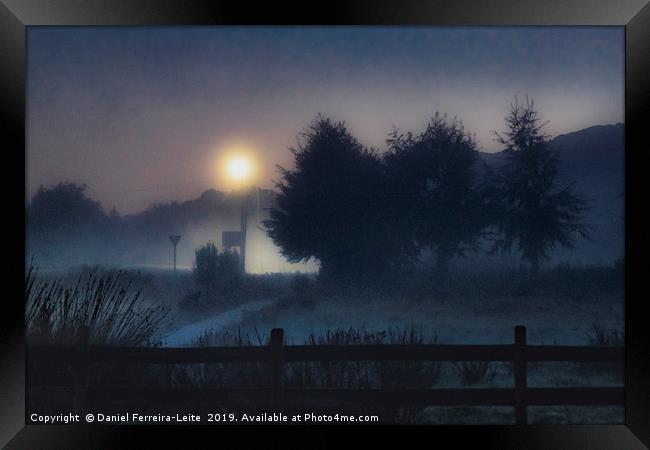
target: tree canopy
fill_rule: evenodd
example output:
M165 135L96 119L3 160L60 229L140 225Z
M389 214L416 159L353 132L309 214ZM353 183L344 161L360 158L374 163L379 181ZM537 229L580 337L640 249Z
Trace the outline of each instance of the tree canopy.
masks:
M384 198L385 186L381 161L376 152L363 146L349 131L343 122L334 122L328 118L318 117L299 137L297 147L291 149L295 158L295 167L291 169L279 167L280 179L277 183L277 193L274 206L270 211L270 217L265 223L270 237L289 261L296 262L317 258L321 265L321 275L339 280L364 278L384 271L391 262L386 236L390 227L384 211L385 207Z
M406 247L405 253L416 257L420 248L428 248L436 253L438 270L446 276L450 259L455 256L463 256L467 250L476 248L481 230L486 226L475 169L478 157L476 146L471 136L466 134L461 123L455 119L451 120L437 113L428 123L425 130L419 136L411 133L402 134L395 130L387 139L388 149L386 160L392 195L391 202L402 242Z
M45 230L49 233L78 231L88 227L96 227L105 223L108 219L99 202L91 199L86 194L86 185L65 182L49 187L41 186L32 199L28 207L28 227L35 232Z

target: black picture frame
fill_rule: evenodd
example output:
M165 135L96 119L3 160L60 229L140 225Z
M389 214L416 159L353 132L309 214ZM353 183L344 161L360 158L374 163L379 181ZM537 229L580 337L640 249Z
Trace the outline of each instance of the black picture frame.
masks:
M616 25L625 27L626 50L625 99L625 136L626 284L625 307L626 317L625 426L493 426L408 428L408 432L424 432L433 443L452 442L460 448L469 442L488 448L547 448L632 449L650 446L650 336L642 292L635 296L636 272L641 269L641 249L633 243L642 224L636 218L634 202L641 197L633 184L640 179L640 158L646 148L642 147L650 95L650 6L646 0L575 0L410 1L406 2L380 0L309 2L298 4L270 2L179 0L3 0L0 6L0 90L2 98L0 114L11 144L4 146L5 161L25 151L25 27L37 25L211 25L234 24L405 25ZM163 443L170 445L224 433L223 427L169 427L59 426L25 425L24 310L20 292L8 292L3 302L0 344L0 443L9 448L122 448L133 442L146 442L149 448ZM5 165L4 190L8 207L15 209L7 226L11 245L7 261L24 260L24 221L17 219L26 199L15 187L21 177L25 177L24 159L19 157ZM243 428L229 428L239 436L264 437L266 445L290 443L291 439L279 436L277 432L295 431L266 428L272 433L248 433ZM18 291L25 276L19 265L5 267L6 285ZM334 435L322 427L310 432L310 444L303 441L303 447L309 448L331 442ZM365 438L383 439L385 434L374 429Z

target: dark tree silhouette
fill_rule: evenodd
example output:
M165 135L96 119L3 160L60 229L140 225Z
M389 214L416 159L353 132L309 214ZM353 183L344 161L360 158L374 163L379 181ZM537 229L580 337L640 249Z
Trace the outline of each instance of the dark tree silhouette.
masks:
M496 173L496 183L494 203L499 207L500 213L497 222L499 237L495 242L494 250L510 251L516 241L522 260L528 261L532 273L536 273L542 260L548 258L550 251L559 245L573 249L578 237L588 238L588 228L582 221L587 208L585 199L573 191L572 186L557 186L558 158L550 146L550 138L541 131L547 122L541 123L533 102L526 97L526 104L521 104L516 97L506 118L507 130L502 134L495 132L497 142L506 147L507 161Z
M100 254L105 248L116 249L111 240L116 229L115 224L104 212L99 202L87 197L85 185L65 182L49 187L41 186L27 206L26 214L27 252L40 263L55 264L86 261L88 254Z
M268 220L264 222L269 235L287 259L292 262L305 261L313 257L321 263L320 274L325 278L335 278L338 282L373 278L390 268L393 259L389 255L391 247L388 243L389 224L384 209L384 196L385 186L381 162L375 151L368 149L352 136L343 122L335 122L319 116L299 137L298 147L290 149L295 157L295 167L291 170L278 167L281 178L276 184L278 192Z
M461 123L456 119L450 120L436 113L422 134L415 136L411 133L401 134L394 130L387 141L389 151L385 157L392 197L390 202L401 238L400 244L404 254L412 257L417 255L423 246L436 252L439 273L446 277L450 260L456 256L464 256L466 250L478 248L478 238L485 225L483 205L475 172L478 155L474 141L464 130Z
M45 187L41 186L28 205L28 230L36 232L45 232L49 234L61 232L70 233L92 227L98 227L106 224L108 217L103 210L100 203L87 197L85 193L86 185L65 182L51 187Z

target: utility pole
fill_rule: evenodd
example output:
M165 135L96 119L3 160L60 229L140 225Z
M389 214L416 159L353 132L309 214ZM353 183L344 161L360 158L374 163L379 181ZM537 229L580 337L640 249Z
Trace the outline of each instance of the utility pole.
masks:
M243 183L240 184L241 198L241 206L240 229L240 236L241 240L240 245L240 257L241 269L242 273L246 273L246 266L245 262L246 256L246 242L247 220L247 197L245 188L243 187Z
M180 235L170 235L169 238L173 246L173 270L175 274L176 272L176 250L177 244L179 241L181 237Z

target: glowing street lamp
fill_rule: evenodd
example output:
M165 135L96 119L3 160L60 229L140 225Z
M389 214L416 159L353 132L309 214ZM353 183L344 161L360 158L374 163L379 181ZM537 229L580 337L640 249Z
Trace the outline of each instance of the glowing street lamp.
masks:
M244 178L250 174L251 170L251 166L250 162L246 159L242 157L238 156L230 160L228 164L228 169L229 173L232 177L240 182L240 189Z

